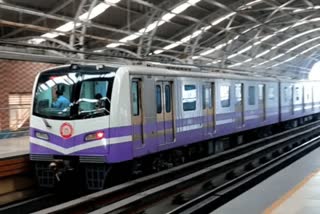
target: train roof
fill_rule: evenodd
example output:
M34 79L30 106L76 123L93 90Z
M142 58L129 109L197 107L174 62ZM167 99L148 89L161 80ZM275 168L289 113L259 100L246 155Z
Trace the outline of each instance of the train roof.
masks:
M162 76L183 77L205 78L228 79L242 80L265 81L297 82L303 82L309 80L294 80L278 78L271 77L257 76L246 74L242 74L241 71L233 71L235 72L241 72L237 74L230 73L232 71L223 69L215 69L208 67L201 67L190 65L186 65L166 64L150 62L137 62L139 63L125 64L121 64L103 63L99 64L95 63L89 64L88 63L82 64L81 63L58 66L48 69L42 72L59 72L62 70L67 72L71 70L82 70L84 69L89 72L95 72L101 70L107 71L114 72L120 68L126 68L131 74L150 75Z
M279 80L275 78L263 77L247 76L220 72L218 71L208 71L199 69L199 70L192 69L188 70L184 70L168 68L161 68L153 67L151 70L150 67L136 65L134 66L125 66L131 74L144 75L168 76L177 77L184 77L205 78L227 79L252 80L257 81L279 81Z

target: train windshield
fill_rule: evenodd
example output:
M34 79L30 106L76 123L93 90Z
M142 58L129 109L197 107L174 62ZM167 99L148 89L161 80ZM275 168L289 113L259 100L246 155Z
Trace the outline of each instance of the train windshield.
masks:
M108 115L110 111L111 97L113 82L115 74L114 72L87 72L83 71L71 72L60 72L45 72L40 75L38 81L34 99L34 105L33 114L44 118L59 119L81 119L97 117Z

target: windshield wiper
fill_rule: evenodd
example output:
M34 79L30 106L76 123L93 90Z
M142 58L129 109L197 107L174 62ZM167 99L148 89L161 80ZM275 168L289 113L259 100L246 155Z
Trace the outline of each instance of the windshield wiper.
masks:
M83 117L81 118L85 118L94 117L100 115L108 115L106 114L110 112L104 108L99 108L101 109L89 110L84 110L79 112L79 116Z

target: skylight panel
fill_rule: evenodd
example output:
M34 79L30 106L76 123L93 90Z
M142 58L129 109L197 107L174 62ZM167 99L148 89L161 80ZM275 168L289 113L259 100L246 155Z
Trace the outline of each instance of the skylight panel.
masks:
M88 19L89 20L90 20L96 17L106 11L110 6L108 3L116 4L121 0L106 0L103 2L98 4L94 7L92 9L90 14L89 16L89 12L87 12L79 16L79 20L83 21ZM74 29L74 27L78 28L78 27L82 26L82 23L76 23L76 26L73 21L70 21L63 25L55 29L55 30L63 32L68 32ZM63 35L62 33L50 32L42 35L41 36L41 37L50 38L54 38L60 36L58 35ZM39 44L46 40L37 39L33 39L28 41L28 42L35 44Z
M112 43L106 46L106 47L110 48L114 48L119 46L123 44L121 43Z
M55 29L58 31L67 32L71 31L74 27L75 23L73 22L69 22ZM80 27L81 25L81 23L77 23L75 27ZM47 37L45 36L43 35L43 37Z
M147 33L151 31L155 28L160 26L169 21L177 15L181 13L191 6L197 3L202 0L189 0L188 2L181 4L176 7L169 12L162 16L161 19L154 22L149 25L145 28L140 29L138 32L142 33L146 32ZM105 47L116 47L124 44L120 43L112 44L114 43L112 43L110 44L109 44ZM125 41L129 41L130 40L126 39L128 37L122 38L124 39L118 40L121 42ZM156 53L161 53L164 51L157 50L153 53L158 54ZM142 34L137 37L133 39L131 39L130 41L135 39L139 38Z
M158 26L160 26L166 22L164 21L156 21L154 22L146 27L147 28L143 28L139 30L140 33L149 32L156 28Z
M124 43L126 43L124 42L135 40L135 39L140 37L141 35L142 34L135 33L133 34L128 36L118 41Z
M99 3L98 5L93 8L89 16L89 12L87 12L79 16L79 19L82 20L86 20L86 19L90 20L96 17L101 14L111 6L104 3Z
M186 10L187 8L191 6L189 3L185 3L183 4L182 4L178 6L172 10L171 11L172 13L179 14Z
M174 17L177 15L172 13L168 13L164 15L163 15L161 19L168 22L169 21Z
M232 12L224 16L219 18L211 23L212 26L214 26L222 22L227 19L236 14L235 12Z

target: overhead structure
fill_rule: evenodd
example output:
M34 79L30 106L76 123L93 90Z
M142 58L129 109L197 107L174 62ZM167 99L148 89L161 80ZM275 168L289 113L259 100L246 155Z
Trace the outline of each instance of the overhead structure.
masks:
M319 60L320 38L320 2L316 0L48 0L44 1L38 0L29 1L17 0L0 0L0 58L10 58L26 60L35 60L61 63L80 60L109 60L122 58L131 59L143 59L163 62L204 65L218 68L239 70L254 75L285 77L302 79L307 77L313 64Z

